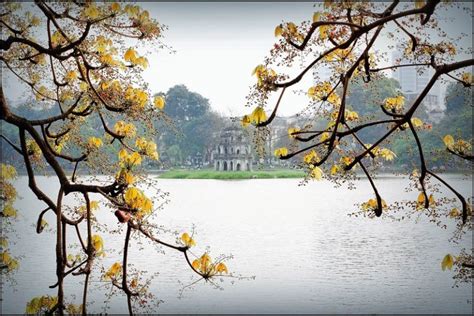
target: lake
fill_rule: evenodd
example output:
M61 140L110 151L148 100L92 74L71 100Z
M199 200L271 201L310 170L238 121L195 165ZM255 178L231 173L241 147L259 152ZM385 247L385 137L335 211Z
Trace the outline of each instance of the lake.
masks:
M240 280L231 278L215 279L223 289L217 289L202 280L180 293L183 287L199 279L185 263L182 254L144 242L141 248L133 241L130 262L138 268L148 270L148 274L159 273L150 286L150 291L163 301L156 311L162 313L427 313L472 313L472 285L464 285L454 289L453 271L441 271L440 262L446 253L457 254L461 248L472 249L472 235L465 236L460 244L449 243L455 225L443 230L422 217L409 219L399 222L388 219L353 218L346 215L356 209L354 204L366 201L373 196L368 181L359 182L356 190L337 188L327 181L312 182L305 186L298 186L299 179L269 179L232 181L210 180L158 180L159 187L170 193L170 202L160 212L156 223L177 232L191 231L194 223L197 246L192 251L199 256L210 246L212 256L231 254L235 257L227 262L228 270L243 276L256 278ZM2 313L23 313L28 300L35 296L56 293L47 286L55 283L55 236L47 232L37 235L33 227L39 212L43 207L27 190L26 177L20 177L15 184L22 198L15 203L21 214L15 226L19 233L14 253L24 256L15 277L17 283L14 288L3 288ZM400 177L383 177L377 181L384 199L389 203L399 199L417 199L417 192L404 192L408 180ZM93 300L88 312L103 312L104 293L111 291L108 284L99 282L99 274L93 274L93 288L88 296ZM120 254L110 250L122 248L124 232L120 235L104 236L104 243L108 255L102 261L107 268L114 262L120 260ZM66 297L80 303L83 277L71 277L65 285ZM472 196L472 178L464 179L455 175L447 175L447 179L466 196ZM99 220L108 223L110 228L121 227L110 210L102 209L96 212ZM109 303L109 313L126 313L126 300L120 295ZM51 196L57 189L57 183L47 177L38 177L38 182ZM170 232L159 232L161 238L173 242L176 237ZM54 217L49 214L46 219L54 226ZM434 195L452 196L447 190Z

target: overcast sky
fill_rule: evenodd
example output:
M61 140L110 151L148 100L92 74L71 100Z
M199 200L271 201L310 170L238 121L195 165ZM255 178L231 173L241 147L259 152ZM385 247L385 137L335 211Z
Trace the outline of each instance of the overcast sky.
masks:
M250 87L256 80L251 74L255 66L261 63L275 42L274 27L283 20L301 21L311 18L313 11L313 3L308 2L298 3L264 3L236 2L222 3L202 2L200 3L147 3L143 4L160 22L169 26L166 36L166 43L171 45L177 52L172 55L164 51L149 57L150 67L145 74L145 79L150 82L150 86L154 91L165 90L176 84L183 83L191 90L198 92L210 100L212 108L225 115L240 115L249 110L243 106Z
M164 42L177 51L174 55L167 50L155 51L147 55L150 67L144 72L144 79L148 82L152 92L165 92L175 84L185 84L190 90L198 92L210 100L212 108L224 115L242 115L250 110L243 106L250 87L256 80L250 75L255 66L262 62L276 40L273 33L275 26L284 20L298 23L304 20L310 20L315 9L312 2L277 2L273 3L239 2L218 3L214 2L183 2L179 3L165 2L145 2L140 4L145 8L161 23L170 27L165 33ZM443 19L453 19L449 28L451 32L466 32L470 35L462 45L472 46L472 17L461 10L455 9L448 12L444 11L440 13ZM290 115L295 113L307 104L307 98L287 93L280 108L280 115ZM18 91L17 83L6 83L7 96L13 99ZM312 84L309 75L306 81L302 81L298 88L306 90ZM382 39L377 48L387 51L388 41ZM465 5L473 6L469 2Z
M276 41L274 34L274 27L284 20L298 22L311 19L315 10L313 2L278 2L274 3L230 2L224 3L200 2L198 3L146 3L142 4L161 22L169 26L166 36L166 42L178 52L173 55L163 51L149 58L151 67L145 72L145 77L153 91L165 91L173 85L182 83L192 90L198 92L209 99L213 108L225 115L240 115L249 111L244 105L249 88L256 80L250 75L254 67L262 61ZM450 30L472 33L472 18L461 10L456 9L441 13L444 18L456 18L451 23ZM307 104L307 98L287 94L281 107L280 114L290 115L295 113ZM306 90L312 83L308 75L307 80L302 82L299 88ZM385 51L388 45L387 40L382 40L377 48ZM472 36L465 43L472 46Z

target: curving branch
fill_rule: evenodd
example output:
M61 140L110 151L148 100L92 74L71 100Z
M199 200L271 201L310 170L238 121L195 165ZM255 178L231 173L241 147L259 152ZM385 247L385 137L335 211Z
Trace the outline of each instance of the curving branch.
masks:
M318 41L311 41L317 28L324 26L348 26L351 30L340 44L333 38L326 39L332 43L333 47L319 54L314 58L295 76L287 81L274 83L276 88L287 88L297 84L314 67L323 62L323 59L337 50L349 49L354 52L358 39L366 39L356 58L350 62L337 85L333 87L332 92L341 84L341 102L332 113L337 116L333 119L331 127L324 130L304 130L292 133L295 140L302 143L310 143L279 158L288 159L314 148L323 148L324 156L312 165L320 166L332 155L336 144L347 136L351 136L363 148L344 169L351 170L356 164L360 165L371 185L377 199L377 208L375 212L377 216L381 216L383 204L372 177L363 163L363 159L369 156L375 158L374 149L383 143L396 132L409 129L414 138L419 156L421 167L421 174L418 180L424 197L425 208L430 207L425 185L427 175L432 173L426 163L421 142L417 132L412 122L412 118L434 85L442 75L447 75L469 88L473 85L455 77L451 73L457 70L474 65L474 59L467 59L455 62L441 63L444 59L437 60L434 53L429 54L429 62L415 60L411 63L397 64L376 68L370 67L369 52L377 39L381 31L388 23L392 23L408 37L412 44L411 49L413 54L418 46L431 49L431 45L420 43L415 33L406 28L400 19L407 18L420 17L420 25L422 26L429 22L436 8L440 1L431 0L421 7L395 12L399 1L394 1L382 12L372 12L361 8L358 15L354 15L350 7L345 10L345 15L333 16L327 21L312 23L310 28L301 44L297 44L286 36L286 41L289 46L285 50L295 49L302 52L309 44L319 45ZM367 82L371 81L371 73L408 67L423 67L434 70L434 74L425 87L406 111L400 111L396 109L387 109L384 105L380 106L381 111L391 118L386 120L372 121L351 127L347 124L345 116L347 93L356 69L362 68L365 76L362 81ZM358 136L356 132L369 127L387 124L387 131L375 140L374 144L366 146ZM465 199L451 187L447 187L459 198L463 206L463 224L467 219L467 205ZM471 154L458 153L447 147L448 152L471 162L474 158ZM353 27L355 16L359 18L370 17L374 19ZM324 133L329 133L329 138L323 141L313 141ZM274 107L272 114L276 112L281 102L281 95ZM260 90L268 89L263 93L271 91L267 86ZM268 125L271 121L264 124L257 125L257 127ZM440 178L443 184L448 184ZM323 97L322 102L327 101Z
M15 151L21 155L23 155L23 153L21 149L11 141L5 136L2 134L0 134L0 137L4 139Z

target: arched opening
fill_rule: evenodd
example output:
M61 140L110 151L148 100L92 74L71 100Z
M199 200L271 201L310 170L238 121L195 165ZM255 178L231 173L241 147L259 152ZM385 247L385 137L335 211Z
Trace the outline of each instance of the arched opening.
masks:
M228 165L227 167L227 163L225 160L223 163L223 170L226 171L227 171Z
M216 168L217 171L220 171L220 161L217 161Z
M230 162L230 166L229 170L232 171L234 170L233 166L233 162L232 161Z
M237 155L240 154L240 149L237 149L236 152Z
M247 166L246 167L247 171L250 171L250 165L248 161L246 164Z
M241 167L240 163L237 163L236 168L237 171L241 171Z

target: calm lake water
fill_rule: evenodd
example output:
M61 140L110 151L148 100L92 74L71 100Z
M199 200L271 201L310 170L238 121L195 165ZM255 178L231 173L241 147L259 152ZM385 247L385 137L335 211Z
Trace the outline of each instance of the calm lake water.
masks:
M160 273L150 285L150 291L163 301L156 312L164 313L471 313L472 284L453 289L453 271L441 271L440 262L446 253L456 254L463 247L468 249L472 248L472 234L465 237L459 246L448 241L454 229L452 225L444 230L422 218L396 222L388 220L348 217L348 213L355 210L354 204L368 200L372 195L368 182L359 182L357 189L335 188L328 181L313 182L303 187L298 186L299 179L229 181L209 180L159 180L159 186L170 194L170 202L160 213L157 224L179 232L190 231L195 223L197 246L193 253L202 254L207 245L211 246L211 256L230 253L235 257L227 263L230 271L249 277L255 276L254 280L225 279L216 281L224 290L217 289L202 280L178 296L183 287L197 280L180 253L145 243L140 247L134 244L130 261L138 268ZM36 234L33 226L38 213L44 207L26 191L27 181L22 177L15 183L23 198L16 205L22 214L16 225L19 234L14 253L24 256L16 276L17 285L13 288L3 288L2 313L22 313L28 300L35 296L56 293L47 286L55 283L55 237L50 233ZM417 192L404 193L407 182L404 178L387 177L377 181L384 199L389 203L397 199L416 199ZM109 249L121 249L124 233L103 238L108 256L102 260L106 267L120 259L120 254ZM99 288L101 282L93 282L95 289L91 290L90 297L93 301L89 312L102 312L104 294L110 287ZM80 302L82 287L82 277L76 277L66 283L67 298ZM465 195L472 196L472 179L462 179L455 175L446 177ZM126 300L121 295L110 302L108 313L126 312ZM109 223L111 228L119 228L120 224L109 210L103 209L96 214L100 220ZM57 184L49 178L39 177L37 182L50 193L56 192ZM171 233L160 232L160 238L174 242L175 236ZM55 219L49 214L48 221L53 225ZM445 190L441 195L452 196ZM93 279L98 280L100 275L94 274Z

